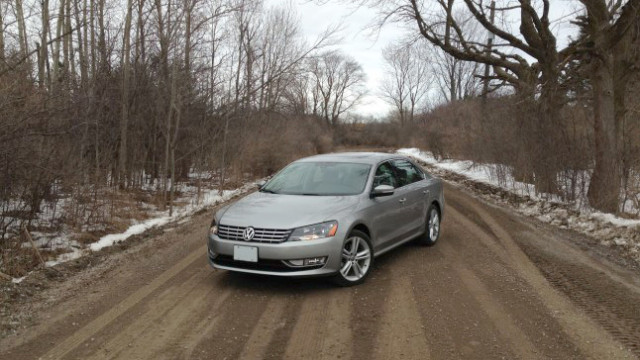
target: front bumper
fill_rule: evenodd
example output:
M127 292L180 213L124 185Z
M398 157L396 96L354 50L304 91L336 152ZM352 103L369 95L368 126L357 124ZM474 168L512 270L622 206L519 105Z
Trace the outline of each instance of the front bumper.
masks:
M215 235L208 235L208 256L210 265L214 268L255 274L291 277L309 277L333 275L339 271L341 262L342 237L334 237L301 242L286 242L276 244L224 240ZM233 260L234 245L252 246L258 248L258 263ZM327 256L325 264L306 267L294 267L287 264L284 260L295 260Z

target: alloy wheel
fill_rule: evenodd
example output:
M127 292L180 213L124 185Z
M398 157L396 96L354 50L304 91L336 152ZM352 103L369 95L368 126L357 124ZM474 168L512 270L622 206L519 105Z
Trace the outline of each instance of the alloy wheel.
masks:
M429 217L428 228L429 233L429 237L432 242L435 242L438 238L440 230L440 223L438 211L436 209L432 209Z
M357 236L352 236L345 241L342 252L342 265L340 271L342 277L346 280L353 282L360 280L366 275L369 270L371 263L371 250L367 240Z

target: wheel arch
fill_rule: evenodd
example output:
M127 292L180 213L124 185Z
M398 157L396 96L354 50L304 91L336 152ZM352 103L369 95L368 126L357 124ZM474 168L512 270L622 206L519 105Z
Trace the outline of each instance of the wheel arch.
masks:
M438 212L439 218L440 216L440 221L442 221L443 215L442 207L439 202L438 200L434 200L430 205L430 206L434 206Z
M368 236L371 241L372 239L372 234L368 226L363 222L357 222L352 225L347 234L347 237L352 231L356 230L360 231L364 233Z

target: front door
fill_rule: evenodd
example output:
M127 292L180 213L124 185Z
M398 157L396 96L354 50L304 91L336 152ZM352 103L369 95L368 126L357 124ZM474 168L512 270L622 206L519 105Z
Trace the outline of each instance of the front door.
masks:
M379 165L376 170L372 188L381 185L388 185L396 188L396 192L390 196L378 197L371 199L373 212L372 215L373 220L371 224L375 235L373 240L374 252L384 248L395 241L401 236L403 230L398 227L398 224L402 222L404 206L402 200L405 196L404 191L397 189L397 181L395 172L392 166L388 161Z

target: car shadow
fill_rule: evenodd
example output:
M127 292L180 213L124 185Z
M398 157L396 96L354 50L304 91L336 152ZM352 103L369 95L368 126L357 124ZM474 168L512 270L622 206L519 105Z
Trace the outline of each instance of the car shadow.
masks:
M316 278L292 278L241 273L230 271L218 270L224 272L220 285L225 288L231 288L256 293L263 293L287 295L297 295L335 289L336 285L332 283L331 279L326 277Z

